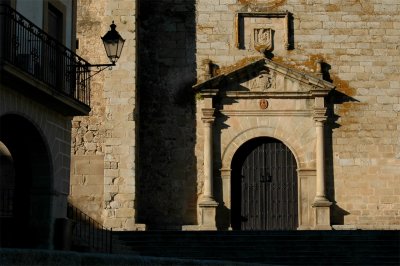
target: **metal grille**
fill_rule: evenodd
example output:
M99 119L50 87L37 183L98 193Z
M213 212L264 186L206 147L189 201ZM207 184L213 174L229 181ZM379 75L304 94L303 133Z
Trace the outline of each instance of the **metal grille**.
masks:
M290 150L282 142L269 138L259 138L250 143L239 160L239 164L235 170L239 172L236 176L241 180L236 180L238 187L240 181L240 189L237 187L235 197L240 197L240 230L293 230L297 228L298 220L297 198L298 190L296 168L296 162L294 157ZM233 202L239 203L237 200Z

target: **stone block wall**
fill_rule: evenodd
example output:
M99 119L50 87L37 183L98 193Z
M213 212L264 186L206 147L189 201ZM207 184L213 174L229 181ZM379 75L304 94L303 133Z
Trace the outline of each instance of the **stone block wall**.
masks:
M101 221L104 205L103 194L104 196L104 155L76 155L72 157L71 164L70 199L70 203L97 221Z
M135 187L136 169L136 96L136 0L115 0L111 1L81 0L78 4L77 35L79 42L77 53L93 64L109 63L100 37L110 30L109 25L114 21L117 26L117 30L126 41L121 56L116 66L97 74L91 78L91 103L92 111L88 117L75 117L73 124L73 133L72 152L75 172L72 173L73 184L72 188L71 201L76 202L105 226L118 230L134 230L139 227L135 221L136 191ZM86 165L84 169L78 169L81 165ZM102 213L96 212L102 209ZM89 171L84 173L80 170Z
M195 131L195 109L194 96L191 87L196 81L195 42L195 0L140 0L140 20L139 38L140 44L138 49L139 59L138 69L139 73L140 133L139 161L140 175L138 180L139 200L138 217L139 221L145 223L151 228L166 229L180 229L181 225L196 224L197 184L194 148L196 140Z
M104 161L103 195L79 200L83 205L105 210L101 215L92 214L106 225L118 230L143 228L138 223L145 223L151 228L174 228L197 223L197 198L203 191L203 126L199 112L202 102L193 95L191 85L206 79L209 74L206 65L210 60L215 67L215 74L227 72L264 56L254 48L254 31L266 24L271 28L276 39L271 57L274 61L308 73L315 73L317 69L316 61L323 60L324 78L336 85L336 91L327 97L328 125L325 132L328 197L334 203L331 216L333 224L363 228L391 228L400 226L400 187L397 176L400 171L399 120L400 102L398 69L400 60L398 41L400 4L395 0L382 1L340 0L141 0L137 3L133 0L79 0L78 5L78 24L79 54L93 63L107 62L100 38L108 29L109 24L114 20L121 35L127 40L120 60L112 71L105 71L92 78L92 111L89 117L74 118L72 152L80 162ZM82 174L77 173L76 189L90 193L89 187L77 188L82 183ZM95 173L88 175L94 178L100 183L100 177ZM137 18L141 28L135 27Z
M328 196L333 203L331 220L333 224L352 226L359 228L400 228L400 187L399 176L400 170L399 121L400 78L398 74L400 54L398 44L400 31L399 18L400 4L394 0L385 1L309 0L272 0L268 1L246 0L198 0L197 4L196 45L196 56L198 80L203 80L206 73L204 62L209 59L223 72L242 65L261 54L254 49L241 49L237 45L240 31L236 22L238 13L276 13L289 11L291 15L288 24L289 34L293 45L287 50L272 50L272 60L309 73L316 73L316 60L323 60L324 78L331 81L336 87L336 91L327 97L328 111L328 126L325 131L326 145L326 160L329 191ZM199 140L195 155L199 157L198 168L201 169L202 143ZM202 124L198 123L197 128L198 140L202 138ZM244 34L254 29L243 27Z

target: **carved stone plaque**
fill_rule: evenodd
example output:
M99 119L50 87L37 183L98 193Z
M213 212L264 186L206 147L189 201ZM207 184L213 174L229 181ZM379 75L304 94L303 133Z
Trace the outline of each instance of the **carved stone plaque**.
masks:
M254 49L260 52L271 51L273 50L273 30L270 28L256 28L253 33L254 37Z
M290 30L290 25L291 17L290 13L286 11L287 12L275 12L271 13L257 12L238 12L236 18L236 28L235 32L236 36L236 45L238 49L247 50L255 50L261 52L262 50L267 51L271 49L278 53L289 49L293 46L292 42L293 38L289 35L293 34Z

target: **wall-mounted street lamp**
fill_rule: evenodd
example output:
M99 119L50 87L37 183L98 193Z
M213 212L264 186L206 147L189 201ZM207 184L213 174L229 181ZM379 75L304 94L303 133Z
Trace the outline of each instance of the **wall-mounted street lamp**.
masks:
M109 68L116 65L117 60L120 58L124 44L125 41L116 30L116 26L113 21L111 25L110 26L111 30L110 30L102 37L101 38L103 42L106 52L107 56L109 59L111 63L107 64L90 64L89 67L97 67L98 69L96 72L89 77L90 78L99 73L107 68Z
M109 31L101 38L103 42L107 55L111 62L111 65L115 65L116 62L119 58L122 52L122 50L125 41L116 30L116 26L113 21L111 25L110 26L111 30Z

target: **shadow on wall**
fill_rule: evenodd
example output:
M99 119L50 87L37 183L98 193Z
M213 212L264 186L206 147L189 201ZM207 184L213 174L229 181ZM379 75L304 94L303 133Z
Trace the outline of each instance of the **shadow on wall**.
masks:
M195 101L191 86L196 82L195 11L195 0L185 0L177 2L173 0L157 1L140 0L139 17L138 85L139 93L139 169L137 184L138 191L137 200L138 207L137 222L147 224L149 229L179 229L182 224L197 224L197 191L195 147Z
M339 115L335 114L334 110L334 106L342 104L348 102L358 102L358 100L347 95L341 92L336 90L332 90L328 96L326 100L327 110L327 120L324 135L325 133L325 153L326 175L327 197L333 204L331 208L331 225L344 225L344 217L350 213L336 205L336 201L334 175L334 164L333 141L333 133L335 129L340 127L341 125L337 123L340 117ZM329 71L331 68L329 64L323 63L322 67L324 80L331 82L333 82L329 75Z

